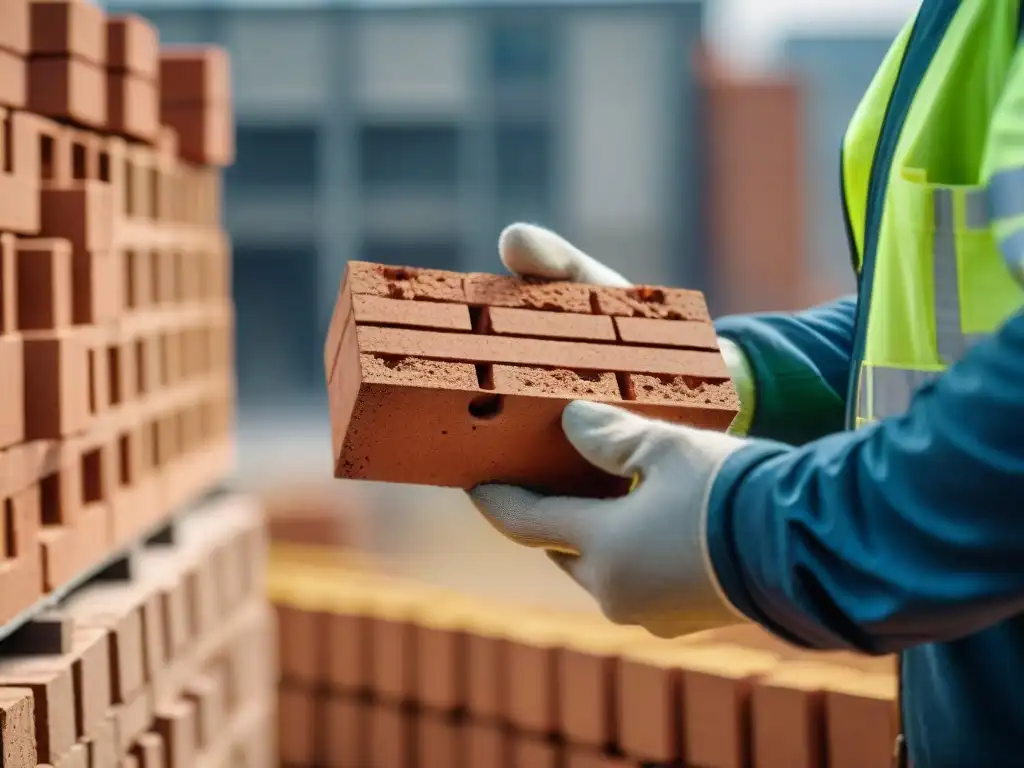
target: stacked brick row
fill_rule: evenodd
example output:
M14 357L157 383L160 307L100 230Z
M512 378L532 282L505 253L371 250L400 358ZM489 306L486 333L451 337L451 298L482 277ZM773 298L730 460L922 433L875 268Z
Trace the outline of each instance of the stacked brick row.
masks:
M617 768L652 764L728 768L889 768L895 725L895 679L892 659L871 659L844 654L811 655L783 644L750 625L708 632L678 641L659 641L638 630L613 626L596 616L551 612L448 593L345 566L337 553L318 555L306 546L287 550L271 567L271 597L277 606L280 643L279 743L284 767L467 768Z
M124 571L84 587L51 612L36 619L0 644L0 753L5 768L218 768L222 766L262 768L274 765L275 670L275 618L265 598L266 542L262 519L253 506L239 497L208 504L178 523L173 536L143 547Z
M155 29L139 16L111 17L86 0L4 0L0 14L0 461L0 627L47 594L62 587L223 478L233 462L233 312L230 300L230 246L219 225L220 166L231 160L230 145L215 147L193 133L194 114L230 122L230 104L206 105L206 82L227 82L227 63L222 52L196 48L161 53ZM182 117L176 103L191 92L198 104Z

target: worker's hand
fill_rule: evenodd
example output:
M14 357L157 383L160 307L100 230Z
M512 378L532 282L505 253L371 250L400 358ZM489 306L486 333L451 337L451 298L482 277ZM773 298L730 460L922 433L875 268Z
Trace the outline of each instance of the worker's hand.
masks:
M577 248L553 232L532 224L516 223L507 227L499 236L499 252L501 260L512 273L522 276L543 278L612 287L627 287L632 284L623 276ZM740 347L727 338L719 337L719 346L739 396L741 409L729 430L732 434L745 435L753 420L755 403L754 376L748 360Z
M670 637L743 621L722 594L709 559L706 536L707 503L712 483L726 457L745 444L744 439L648 419L607 404L577 401L565 407L561 425L570 442L589 462L606 472L626 478L641 476L640 484L625 497L604 500L543 496L515 486L482 485L470 492L474 504L499 531L516 543L548 550L551 558L597 600L605 615L615 623L640 625L659 637Z
M627 287L632 285L626 278L580 250L553 232L531 224L517 223L507 227L499 236L499 253L502 261L511 272L521 276L536 277L602 286Z

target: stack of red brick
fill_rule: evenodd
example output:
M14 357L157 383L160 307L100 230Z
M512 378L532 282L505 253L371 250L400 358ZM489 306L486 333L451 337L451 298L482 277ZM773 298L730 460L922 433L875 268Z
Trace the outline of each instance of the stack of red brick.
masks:
M226 765L265 768L274 765L273 721L275 709L274 667L274 617L265 599L265 532L260 514L243 499L232 498L210 506L179 522L173 540L149 545L134 557L128 572L87 585L55 610L41 616L0 644L0 749L4 768L35 768L38 764L62 768L219 768Z
M895 725L895 680L893 660L838 654L811 655L786 645L749 625L705 633L681 641L661 642L638 630L616 627L598 617L536 610L402 582L351 568L300 547L271 566L271 596L278 608L281 670L279 710L281 762L285 768L385 766L389 768L621 768L651 764L713 768L889 768Z
M0 626L146 529L223 477L232 463L233 360L233 312L229 297L230 247L219 223L220 166L231 160L231 143L207 141L209 123L230 136L230 102L207 103L208 85L228 82L225 54L202 49L161 52L154 27L140 17L107 17L99 7L83 0L5 0L0 15L0 461L0 495L5 523L0 526ZM186 110L179 105L190 93L194 99ZM162 106L161 93L171 93L171 103Z

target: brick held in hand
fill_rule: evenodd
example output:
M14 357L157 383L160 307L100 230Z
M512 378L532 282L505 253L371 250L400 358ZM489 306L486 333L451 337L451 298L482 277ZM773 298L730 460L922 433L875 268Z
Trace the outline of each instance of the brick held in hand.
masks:
M622 493L626 484L593 468L569 445L560 427L561 411L569 401L581 398L611 403L654 417L707 428L726 429L739 407L700 293L670 289L607 289L568 283L542 283L506 276L469 274L350 262L336 303L324 351L336 477L468 488L488 480L514 483L554 492L601 496ZM411 448L428 443L436 449L429 452ZM600 314L601 305L617 315Z

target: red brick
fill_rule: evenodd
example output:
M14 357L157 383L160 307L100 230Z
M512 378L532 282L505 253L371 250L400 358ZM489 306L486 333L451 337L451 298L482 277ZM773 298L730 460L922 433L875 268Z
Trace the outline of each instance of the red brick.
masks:
M165 102L160 108L160 122L173 128L178 134L179 155L182 159L199 165L225 167L233 164L235 156L235 134L234 115L229 105L213 103L169 105Z
M433 302L410 302L377 296L357 294L351 297L355 322L370 325L388 325L441 330L472 331L468 306Z
M644 761L669 762L680 759L682 751L682 696L680 688L681 672L670 660L663 660L652 656L645 657L624 657L620 662L618 682L619 742L624 752L631 757Z
M473 305L496 307L508 307L559 312L590 314L592 310L592 286L563 282L544 282L509 276L482 274L470 274L465 277L465 290L466 300Z
M70 242L60 239L30 239L17 241L18 324L21 330L47 330L64 328L72 323L72 256Z
M0 403L0 448L20 443L24 438L25 432L24 409L25 400L24 379L24 349L22 339L15 335L0 336L0 385L7 394L4 402Z
M148 732L139 737L133 751L139 762L139 768L166 768L166 751L163 739L158 733Z
M73 316L75 324L82 325L100 324L116 319L120 313L123 299L122 273L116 255L106 252L77 252L72 255Z
M511 743L507 732L499 725L470 721L464 726L465 736L465 755L463 766L492 766L496 768L512 768L511 760L512 756Z
M113 247L113 199L110 185L103 182L86 180L75 182L65 187L43 185L40 235L46 237L61 237L70 241L75 252L110 252Z
M17 328L18 309L17 302L17 268L16 241L12 235L0 234L0 334L6 334L13 333Z
M111 71L107 75L106 89L107 99L107 127L112 133L148 143L155 142L160 126L159 97L156 84L132 73Z
M505 662L507 650L507 642L503 637L476 629L466 636L467 700L468 709L474 719L484 722L498 721L504 717L507 698L507 680L508 668Z
M817 768L825 764L825 722L823 686L830 670L821 664L793 662L781 667L758 682L752 696L752 731L753 749L759 768Z
M507 719L518 730L540 734L553 733L557 728L560 705L558 679L556 674L558 653L557 647L540 634L527 633L519 637L510 637L506 650L508 696L507 703Z
M21 56L6 50L0 49L0 107L21 108L25 106L27 95L27 63ZM0 8L0 13L3 13L5 9ZM0 19L0 27L4 21ZM18 1L13 5L20 5Z
M351 293L355 295L370 295L395 299L466 303L466 296L463 286L463 274L454 272L406 267L395 267L364 262L351 261L347 264L343 285L347 282ZM338 319L344 322L347 318L343 316Z
M524 336L540 338L614 342L617 338L611 318L603 316L500 307L484 307L481 316L485 332L499 335ZM357 322L361 322L357 316Z
M585 647L560 649L558 662L559 716L560 730L571 743L599 748L617 742L617 715L616 706L617 658L610 647L602 648L596 642Z
M711 321L704 297L700 292L680 289L646 286L636 286L629 288L613 288L597 287L593 289L594 304L598 313L618 317L635 317L706 322Z
M326 661L327 615L286 606L277 606L278 628L280 648L281 679L302 685L315 686L322 678Z
M231 95L230 63L226 51L215 46L164 46L160 51L160 61L161 101L168 105L192 105L229 102Z
M160 706L155 713L155 729L162 737L165 745L167 758L167 768L193 768L197 756L196 741L197 728L195 718L195 706L190 702L180 700Z
M769 671L778 664L774 656L757 651L720 646L694 651L685 658L682 684L685 725L683 740L685 763L696 765L712 765L722 768L745 768L751 761L750 728L750 702L751 692L758 676Z
M419 768L450 768L459 764L459 728L448 717L434 713L424 713L415 720L416 734L416 754Z
M107 18L107 41L106 62L108 70L119 72L126 72L151 82L157 81L160 73L160 56L158 32L154 26L142 16L136 14L113 15Z
M93 128L103 128L107 121L107 100L105 71L102 67L78 58L60 57L29 60L28 69L28 108L37 114ZM83 7L89 4L70 0L68 4Z
M456 629L440 623L433 626L421 624L415 628L414 646L417 657L414 667L416 675L416 699L422 706L443 712L460 709L466 702L465 634Z
M524 735L519 735L512 741L512 768L557 768L560 763L560 755L559 750L555 744L543 738Z
M412 717L400 708L386 705L376 705L370 709L369 742L369 764L384 766L391 768L409 768L413 765L414 725Z
M24 335L24 374L25 390L32 393L32 397L26 399L25 426L26 438L30 440L61 438L82 430L88 422L88 386L87 353L84 339L77 330L31 332Z
M30 25L31 33L31 52L34 57L72 56L102 67L106 63L107 43L107 34L104 11L98 6L74 0L32 0Z
M324 755L325 763L333 768L362 768L366 765L367 729L368 709L360 700L330 696L321 700L320 706L324 708L325 737L324 744Z
M692 349L718 350L717 336L713 327L706 322L678 320L663 320L644 317L614 317L614 323L619 339L626 343L677 348Z
M0 5L0 49L23 57L29 52L30 26L29 0L8 0Z
M412 700L416 691L416 664L414 627L411 623L399 617L376 617L372 624L372 664L373 672L372 685L374 694L381 700L390 703L402 703Z
M367 326L356 326L357 343L361 352L399 357L412 356L429 359L481 364L505 364L565 368L573 370L604 371L658 375L688 376L723 381L728 379L728 372L720 354L711 352L622 346L612 348L605 344L450 333Z
M826 701L826 714L829 768L860 768L890 765L897 728L896 680L894 676L865 674L847 679L830 679L827 684Z
M76 657L72 670L76 705L76 734L79 739L92 737L99 731L111 704L111 680L109 636L107 630L100 628L75 627L73 634L73 652Z
M27 688L0 688L0 755L3 759L3 768L35 768L37 761L33 691Z
M74 692L70 657L23 657L0 660L0 687L30 688L34 697L34 713L38 758L40 762L54 763L75 744Z

